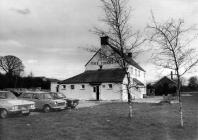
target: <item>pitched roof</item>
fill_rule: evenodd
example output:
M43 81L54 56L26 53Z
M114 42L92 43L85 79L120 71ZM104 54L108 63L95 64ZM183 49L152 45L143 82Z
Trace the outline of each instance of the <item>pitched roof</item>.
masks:
M125 59L127 62L129 64L139 69L140 70L144 71L145 73L145 70L136 62L134 60L131 56L129 56L125 53L124 55ZM119 49L112 46L111 47L112 49L121 56L121 51Z
M168 83L174 85L176 85L176 82L175 81L171 79L166 76L163 77L157 81L154 85L154 86L163 85L164 83Z
M144 86L144 84L142 82L135 78L133 78L133 80L136 84L140 86Z
M136 62L135 61L133 58L126 55L124 56L126 59L127 63L139 69L140 70L144 71L145 73L145 70ZM100 48L91 58L85 65L85 66L98 54L101 50ZM117 48L113 47L112 48L117 54L121 55L119 50Z
M60 80L52 78L47 78L48 81L53 82L59 82Z
M127 59L126 59L129 64L139 69L140 70L141 70L145 72L145 70L136 62L130 57L127 56Z
M99 83L112 82L119 83L117 82L122 82L125 75L124 71L121 69L105 69L107 70L101 69L103 70L96 70L90 71L86 71L78 75L62 81L58 83L63 84L70 84L74 83L72 84L79 83Z

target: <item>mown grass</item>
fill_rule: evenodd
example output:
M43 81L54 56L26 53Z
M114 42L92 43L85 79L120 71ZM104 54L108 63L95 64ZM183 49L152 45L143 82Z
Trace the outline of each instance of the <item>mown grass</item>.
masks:
M67 110L59 112L43 113L38 114L27 117L12 117L4 120L0 120L0 140L40 140L38 139L47 140L65 140L69 139L74 140L118 140L198 140L198 94L194 93L192 97L183 97L184 103L184 128L179 127L179 119L178 104L134 104L134 110L133 119L131 120L128 119L128 105L125 103L110 103L92 107L90 108L84 108L77 110Z

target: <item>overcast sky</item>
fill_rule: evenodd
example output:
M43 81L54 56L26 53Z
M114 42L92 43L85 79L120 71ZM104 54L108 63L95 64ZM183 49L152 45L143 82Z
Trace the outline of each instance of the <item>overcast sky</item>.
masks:
M0 0L0 56L10 55L14 55L20 58L23 62L25 66L25 74L28 75L31 71L34 76L45 76L53 78L65 79L80 73L84 71L84 66L93 54L91 54L81 48L92 45L96 46L100 46L99 38L91 33L89 30L94 26L101 25L99 20L102 16L102 13L100 0ZM198 24L198 0L129 0L129 4L133 9L133 10L130 22L134 29L143 30L150 21L150 14L151 8L154 13L157 20L162 21L172 18L184 18L186 25ZM157 71L148 61L149 54L144 54L137 59L140 64L147 72L148 80L152 80L161 76L161 71ZM198 42L196 40L193 45L195 46Z

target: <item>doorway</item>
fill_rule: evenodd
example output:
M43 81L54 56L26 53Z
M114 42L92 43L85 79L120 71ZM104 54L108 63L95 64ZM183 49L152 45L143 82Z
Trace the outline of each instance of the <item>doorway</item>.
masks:
M96 94L96 100L99 101L100 99L100 94L99 85L96 86L95 87L94 85L93 90Z

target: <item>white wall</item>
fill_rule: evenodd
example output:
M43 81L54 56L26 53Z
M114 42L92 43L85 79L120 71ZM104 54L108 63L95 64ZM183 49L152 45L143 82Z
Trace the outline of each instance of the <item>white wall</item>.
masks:
M60 92L66 95L67 98L75 99L86 100L92 100L96 99L96 96L94 92L93 93L93 88L88 84L64 84L66 85L66 89L60 88L59 91ZM74 85L74 89L71 89L71 85ZM83 90L82 87L80 86L85 85L85 87ZM59 86L62 87L62 85Z
M59 91L66 95L67 98L77 99L84 100L96 100L96 92L93 91L93 86L92 86L89 84L67 84L66 87L66 89L61 88L62 86L61 84L60 87ZM100 96L100 100L122 100L122 94L121 92L122 86L121 84L109 83L103 83L99 86ZM108 84L112 84L112 88L111 90L108 86ZM71 89L71 85L74 85L75 87L75 89ZM80 86L85 85L85 89L80 88L82 87Z
M130 72L131 81L134 78L138 79L140 81L145 85L144 87L142 86L143 87L138 87L138 89L136 89L136 87L131 88L132 99L133 98L137 98L135 99L143 98L143 94L146 94L146 78L145 79L146 74L145 72L140 70L135 67L130 65L128 69L129 74ZM123 100L127 100L128 97L126 87L127 86L123 85L122 90L123 88ZM125 84L127 83L127 78L126 75L123 81L123 84ZM133 85L133 80L131 84ZM140 76L139 74L140 71Z
M100 96L102 100L122 100L122 86L121 84L111 83L104 83L100 86L101 88L101 96ZM108 84L112 84L112 89L108 87Z
M58 84L56 83L58 82L51 82L50 87L50 91L52 92L56 92L56 88Z
M133 88L130 88L130 92L131 92L132 99L139 99L143 98L144 91L142 91L142 88L137 89ZM126 85L123 84L122 87L122 100L124 101L128 101L128 97ZM143 89L145 89L144 87Z
M116 63L108 60L104 58L101 59L99 52L98 54L96 54L94 58L86 65L85 69L86 71L89 70L98 70L100 68L99 66L100 62L102 65L102 69L107 69L120 68L120 66Z
M146 72L143 71L138 69L135 67L130 65L128 69L128 71L130 74L131 78L135 78L142 82L145 86L146 84ZM139 74L140 71L140 76Z

